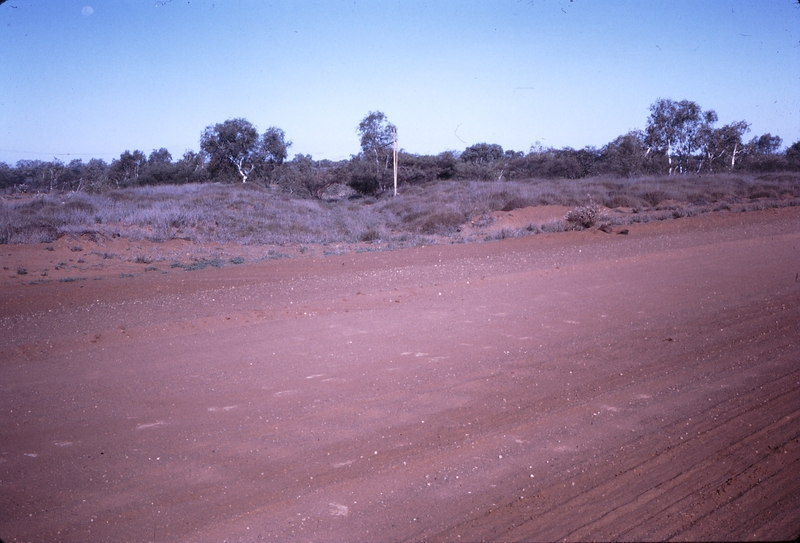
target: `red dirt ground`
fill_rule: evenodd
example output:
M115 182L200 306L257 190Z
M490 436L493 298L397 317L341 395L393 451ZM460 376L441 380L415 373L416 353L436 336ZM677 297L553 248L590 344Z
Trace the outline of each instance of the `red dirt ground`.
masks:
M800 529L800 207L747 213L726 213L629 227L629 236L592 231L539 235L481 244L436 246L387 252L273 260L192 271L127 260L123 255L210 251L186 245L100 244L63 240L49 246L1 246L0 353L0 538L7 543L21 541L456 541L793 539Z

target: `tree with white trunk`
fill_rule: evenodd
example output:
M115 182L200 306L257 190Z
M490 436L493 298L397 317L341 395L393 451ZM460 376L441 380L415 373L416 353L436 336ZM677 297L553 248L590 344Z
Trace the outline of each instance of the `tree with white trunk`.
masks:
M380 111L370 111L359 124L357 132L360 137L360 143L362 151L362 157L375 161L375 180L380 190L384 190L383 180L388 174L389 161L393 154L393 145L396 135L396 126L389 122L385 114Z
M676 172L685 173L688 163L688 159L697 148L697 131L704 122L703 113L698 103L686 100L679 102L668 99L659 99L650 106L651 113L647 121L646 134L646 142L652 150L666 154L669 166L669 174ZM673 155L677 160L677 164L673 166ZM712 110L711 114L716 115Z
M200 146L209 156L211 161L209 166L212 171L217 170L234 169L244 184L258 164L261 153L258 147L259 137L256 129L248 120L241 118L235 118L215 125L206 127L201 137Z

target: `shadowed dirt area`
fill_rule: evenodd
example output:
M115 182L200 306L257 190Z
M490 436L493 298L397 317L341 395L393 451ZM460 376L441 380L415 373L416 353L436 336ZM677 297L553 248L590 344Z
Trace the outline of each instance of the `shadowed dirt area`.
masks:
M431 246L390 252L313 256L201 269L167 268L128 275L125 259L107 258L87 242L78 250L67 240L44 246L3 246L0 305L0 538L4 541L457 541L793 539L800 529L800 207L744 213L724 213L627 227L629 235L591 231L539 235L480 244ZM49 282L30 280L51 261L75 266L81 278L62 282L50 263Z

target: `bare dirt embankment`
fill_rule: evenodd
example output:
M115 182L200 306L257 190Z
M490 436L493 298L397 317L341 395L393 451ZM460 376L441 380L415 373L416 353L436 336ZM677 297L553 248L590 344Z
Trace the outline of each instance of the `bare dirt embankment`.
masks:
M312 541L643 539L788 539L800 536L800 207L746 213L726 213L629 227L629 236L590 231L540 235L494 242L232 264L224 246L208 252L225 267L190 270L157 264L141 246L98 246L63 239L50 246L1 246L0 341L0 538L4 541ZM194 255L209 250L186 245L176 248Z

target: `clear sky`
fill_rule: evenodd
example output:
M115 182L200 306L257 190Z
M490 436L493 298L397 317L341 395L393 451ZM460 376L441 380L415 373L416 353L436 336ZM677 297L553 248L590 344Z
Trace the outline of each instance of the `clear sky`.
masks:
M199 150L199 137L205 126L244 116L262 132L272 125L282 128L294 145L289 152L336 160L359 152L356 125L371 110L382 110L398 128L401 147L412 153L433 154L486 141L526 153L537 140L547 147L599 147L630 130L645 127L649 105L659 98L688 99L719 114L719 125L744 119L753 125L746 139L768 132L782 136L785 147L800 139L800 4L795 0L384 0L162 0L8 0L0 6L0 161L104 158L109 162L125 150L167 148L177 160L186 149Z

